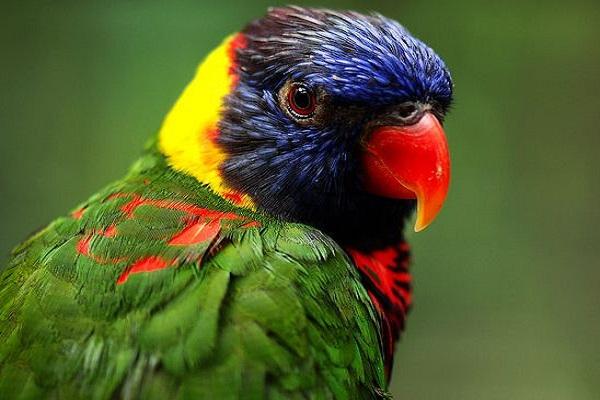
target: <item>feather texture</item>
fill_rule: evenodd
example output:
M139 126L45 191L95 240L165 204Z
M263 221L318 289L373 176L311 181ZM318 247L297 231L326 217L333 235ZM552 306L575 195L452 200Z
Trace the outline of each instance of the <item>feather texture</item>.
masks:
M216 196L193 179L168 170L161 155L150 151L126 179L107 187L68 216L58 219L16 249L8 269L2 274L0 294L0 398L182 399L187 398L236 399L289 398L358 399L381 398L385 385L377 317L357 272L343 252L322 233L302 225L285 223L245 209L238 208Z

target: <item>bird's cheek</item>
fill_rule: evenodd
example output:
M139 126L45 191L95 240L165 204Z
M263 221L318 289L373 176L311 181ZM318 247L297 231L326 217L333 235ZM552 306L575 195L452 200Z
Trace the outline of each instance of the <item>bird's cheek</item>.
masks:
M450 157L446 137L440 123L434 115L427 113L415 124L408 126L387 126L376 128L368 137L362 153L362 164L364 179L363 186L366 191L379 196L400 199L417 199L417 218L414 231L423 230L435 219L445 201L450 181Z

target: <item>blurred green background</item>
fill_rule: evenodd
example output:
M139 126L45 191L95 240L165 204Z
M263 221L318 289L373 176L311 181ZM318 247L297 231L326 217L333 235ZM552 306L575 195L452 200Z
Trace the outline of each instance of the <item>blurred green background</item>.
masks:
M403 0L361 2L348 0L310 2L314 5L376 11L398 20L437 50L451 68L456 86L456 105L446 124L453 157L453 184L445 209L433 226L422 234L412 235L416 295L415 306L397 356L391 391L401 399L600 399L600 273L599 250L600 194L598 158L600 147L600 3L596 1L545 1L464 2ZM198 61L225 36L278 2L261 0L233 2L184 1L23 2L3 5L0 14L0 227L1 264L6 262L10 248L24 237L124 173L191 76Z

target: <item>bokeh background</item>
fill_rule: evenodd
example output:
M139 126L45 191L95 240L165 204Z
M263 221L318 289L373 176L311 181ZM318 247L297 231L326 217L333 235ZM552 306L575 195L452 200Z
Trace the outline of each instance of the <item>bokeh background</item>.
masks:
M415 306L399 349L391 389L401 399L600 399L600 245L599 241L600 203L600 3L596 1L420 1L416 0L359 2L348 0L314 2L310 5L377 11L400 21L439 52L451 69L456 85L456 105L446 124L453 158L453 184L445 209L433 226L424 233L411 236L414 252ZM193 1L3 2L0 14L0 264L5 264L12 245L125 172L147 138L156 132L163 116L191 76L198 61L225 36L278 2L258 0L233 2L223 0L207 2Z

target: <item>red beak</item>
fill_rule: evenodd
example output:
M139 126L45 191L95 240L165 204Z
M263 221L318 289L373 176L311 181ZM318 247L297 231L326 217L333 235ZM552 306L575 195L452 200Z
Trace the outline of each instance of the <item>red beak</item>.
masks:
M409 126L387 126L376 128L370 135L366 143L362 161L365 177L364 186L367 191L376 195L398 199L417 199L417 217L414 229L418 232L426 228L437 216L446 198L450 179L450 159L447 142L443 129L435 116L427 112L417 123Z

